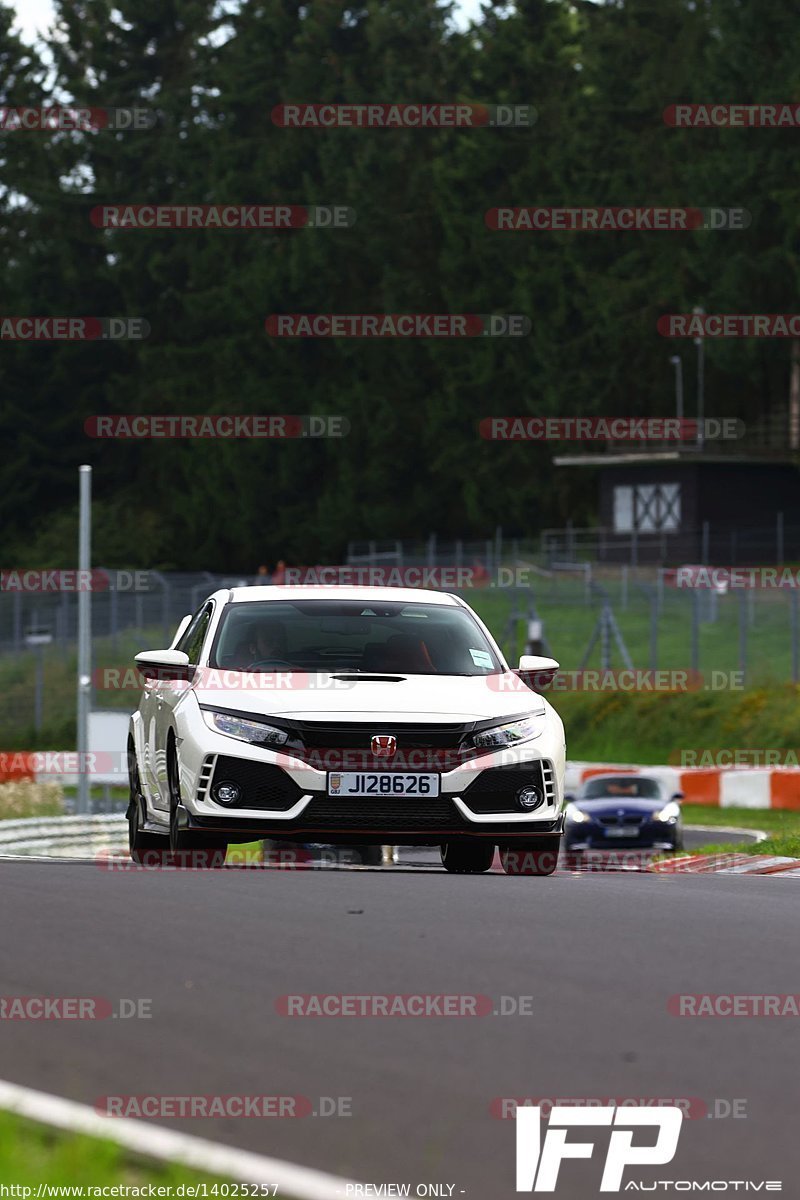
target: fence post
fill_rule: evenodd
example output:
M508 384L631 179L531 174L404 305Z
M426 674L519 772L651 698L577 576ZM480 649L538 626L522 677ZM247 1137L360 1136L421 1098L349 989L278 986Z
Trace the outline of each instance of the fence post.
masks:
M797 590L793 588L790 591L790 612L791 646L792 682L796 684L800 681L800 648L798 642L798 597Z
M609 636L610 630L609 611L607 603L605 601L601 613L601 629L600 636L601 668L605 671L610 670L610 641Z
M708 521L703 521L702 527L701 561L705 565L707 565L709 561L709 543L710 527Z
M747 594L746 589L740 589L739 594L739 665L743 684L746 680L747 662Z
M660 605L657 591L653 591L651 599L650 618L650 668L655 672L658 668L658 645L659 615Z
M778 565L783 565L784 561L784 513L779 511L776 515L776 553Z
M15 648L18 652L22 646L22 594L16 591L13 596L13 637Z
M112 649L116 652L118 643L117 639L118 629L118 594L116 584L115 572L107 572L110 576L110 594L109 598L110 612L110 633Z
M627 610L628 604L628 565L623 563L621 570L621 607L623 610Z

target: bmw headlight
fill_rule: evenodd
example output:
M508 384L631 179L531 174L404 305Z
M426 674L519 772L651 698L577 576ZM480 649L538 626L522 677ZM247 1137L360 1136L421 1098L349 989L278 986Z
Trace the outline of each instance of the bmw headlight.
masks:
M516 745L533 739L541 735L545 728L546 720L544 713L539 715L526 717L507 724L496 726L473 734L472 740L475 747L483 749L503 748Z
M590 816L579 808L573 803L568 803L565 809L565 817L567 821L577 824L587 822L591 820Z
M208 727L217 732L254 744L271 747L284 745L288 739L288 733L281 729L256 721L225 713L203 710L203 718Z
M678 802L670 801L660 810L653 814L653 820L666 823L675 823L680 816L681 812Z

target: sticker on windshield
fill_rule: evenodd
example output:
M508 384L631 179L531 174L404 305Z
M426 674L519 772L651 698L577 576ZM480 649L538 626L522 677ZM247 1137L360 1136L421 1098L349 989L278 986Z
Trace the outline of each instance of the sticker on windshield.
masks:
M491 669L492 665L491 655L487 652L483 650L470 648L470 653L475 666Z

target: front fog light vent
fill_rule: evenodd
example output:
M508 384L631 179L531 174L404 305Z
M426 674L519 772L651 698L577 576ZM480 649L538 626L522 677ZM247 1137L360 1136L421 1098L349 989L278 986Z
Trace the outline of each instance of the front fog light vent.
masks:
M526 786L518 790L516 798L518 806L525 811L531 811L541 806L543 802L543 795L539 788L532 786Z
M212 788L212 796L214 800L223 805L231 805L237 803L240 798L241 792L239 785L234 782L228 781L221 781L214 784Z

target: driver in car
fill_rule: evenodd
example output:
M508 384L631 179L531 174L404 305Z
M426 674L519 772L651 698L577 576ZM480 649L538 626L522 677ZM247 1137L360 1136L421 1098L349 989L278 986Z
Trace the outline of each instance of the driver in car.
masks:
M255 635L248 645L250 656L250 667L260 662L273 662L286 663L284 640L281 635L281 631L273 626L260 626L256 631Z

